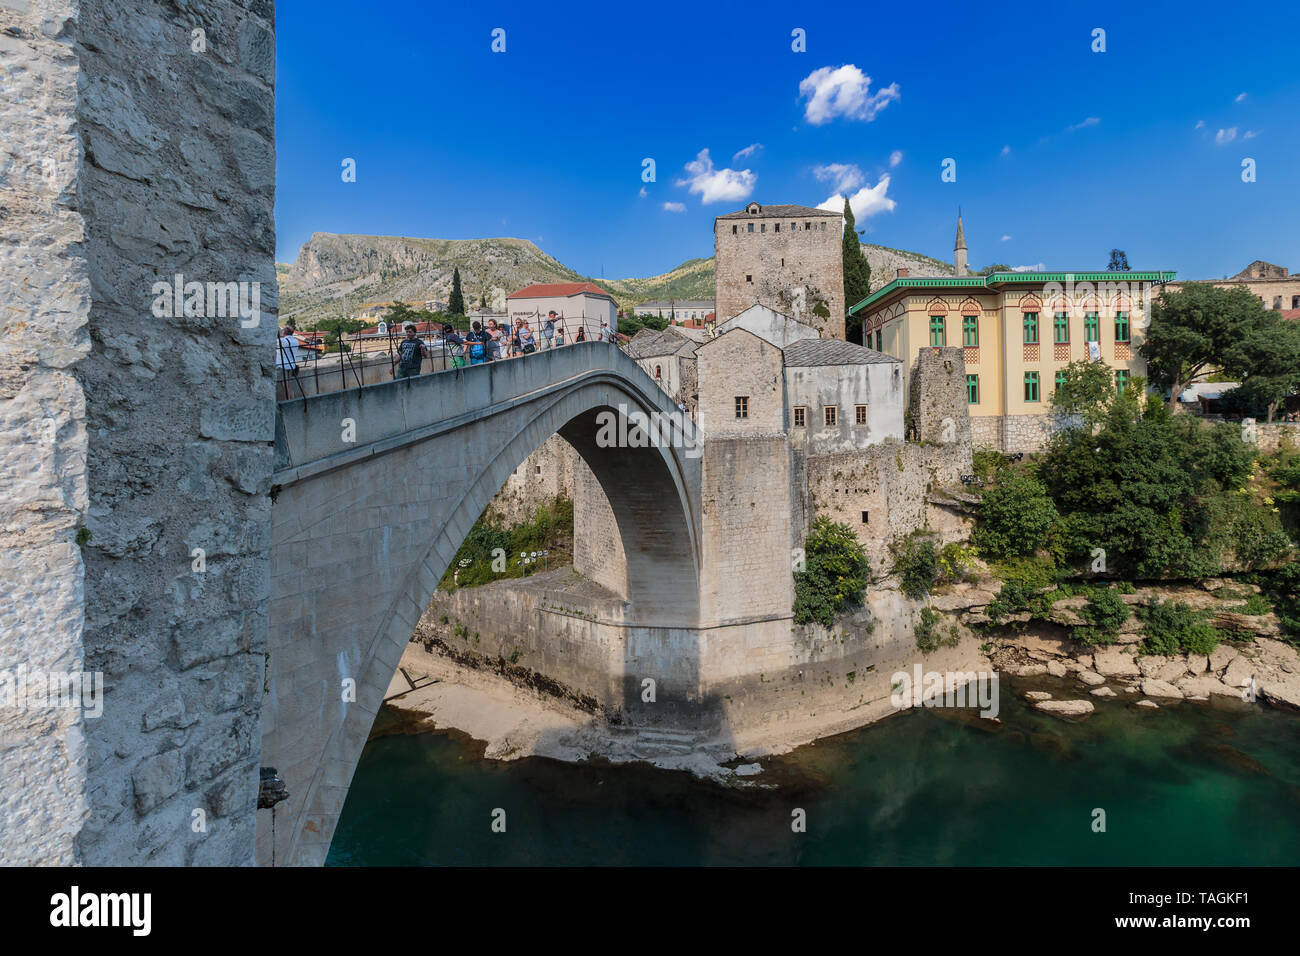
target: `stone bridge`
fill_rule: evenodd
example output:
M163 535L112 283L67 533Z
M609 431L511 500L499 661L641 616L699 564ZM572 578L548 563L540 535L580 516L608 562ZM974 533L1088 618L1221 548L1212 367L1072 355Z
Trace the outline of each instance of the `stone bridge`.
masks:
M663 628L689 630L698 624L700 585L700 460L682 447L599 447L597 414L605 408L676 414L677 408L644 371L613 345L593 341L503 362L282 402L276 426L272 519L270 603L266 693L262 708L262 765L276 767L292 795L272 812L258 813L257 856L262 864L318 864L323 862L363 746L412 632L471 527L517 465L556 432L576 448L608 501L625 563L614 582L628 616Z

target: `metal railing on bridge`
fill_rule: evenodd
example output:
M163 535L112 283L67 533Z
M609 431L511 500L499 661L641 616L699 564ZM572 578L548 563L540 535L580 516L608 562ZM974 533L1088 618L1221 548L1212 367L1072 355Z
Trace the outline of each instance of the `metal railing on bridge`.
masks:
M336 333L311 330L277 338L277 400L283 401L386 382L403 376L398 355L406 333L395 326L383 332ZM552 337L545 337L541 328L531 328L532 342L521 341L516 327L508 335L482 343L482 357L477 357L467 331L457 329L454 336L430 322L417 325L416 338L425 347L417 375L435 374L480 364L526 358L530 354L602 338L601 320L582 316L558 320ZM614 334L615 345L623 346L628 337Z

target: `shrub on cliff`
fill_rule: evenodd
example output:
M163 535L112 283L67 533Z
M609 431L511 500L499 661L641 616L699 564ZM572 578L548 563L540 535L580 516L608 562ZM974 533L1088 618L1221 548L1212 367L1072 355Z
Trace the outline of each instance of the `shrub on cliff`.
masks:
M1172 655L1181 651L1191 654L1209 654L1217 647L1221 633L1204 619L1204 615L1194 610L1184 602L1158 601L1136 611L1139 619L1143 621L1146 633L1142 649L1145 654Z
M1087 644L1112 644L1121 627L1130 617L1129 607L1124 603L1119 591L1111 588L1103 587L1094 590L1087 604L1079 609L1079 616L1088 622L1087 626L1075 629L1074 636L1081 642Z
M890 547L894 557L892 572L900 577L900 588L908 597L917 600L925 597L941 577L942 571L940 555L932 538L921 533L915 533Z
M817 622L828 628L833 625L835 614L860 604L870 577L870 570L866 554L850 527L820 515L815 521L805 544L804 570L794 572L795 594L793 609L795 623L802 624Z

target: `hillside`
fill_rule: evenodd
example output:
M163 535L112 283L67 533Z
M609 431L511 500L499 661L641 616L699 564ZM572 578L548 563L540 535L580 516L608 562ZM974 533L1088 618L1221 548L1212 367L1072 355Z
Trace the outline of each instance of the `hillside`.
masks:
M366 303L391 300L448 299L454 268L459 268L467 307L476 307L482 294L491 303L528 284L542 282L590 281L609 292L623 309L650 299L712 299L714 295L714 263L712 258L691 259L665 274L650 277L601 280L579 274L526 240L511 238L452 240L315 233L303 246L292 266L277 264L282 318L294 317L300 327L308 327L323 318L352 316ZM864 253L872 267L873 289L889 279L899 266L911 268L915 274L951 274L952 266L925 256L864 243Z

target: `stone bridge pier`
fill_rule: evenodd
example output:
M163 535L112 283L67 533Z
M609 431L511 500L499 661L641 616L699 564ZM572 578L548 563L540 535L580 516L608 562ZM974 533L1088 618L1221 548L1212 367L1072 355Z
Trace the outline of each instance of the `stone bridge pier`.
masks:
M262 720L262 764L277 767L292 796L273 810L259 812L258 859L262 864L318 864L323 862L361 750L414 627L473 524L516 466L557 431L576 448L607 501L622 559L601 570L605 585L624 597L628 618L653 623L665 633L693 628L698 621L700 460L682 447L601 447L598 412L619 409L673 414L677 409L637 365L611 344L585 343L505 362L281 403L277 428L272 517L270 629ZM697 651L678 642L669 652L675 663L662 694L694 697L699 684ZM634 677L620 674L614 662L606 700L619 705L638 690Z

